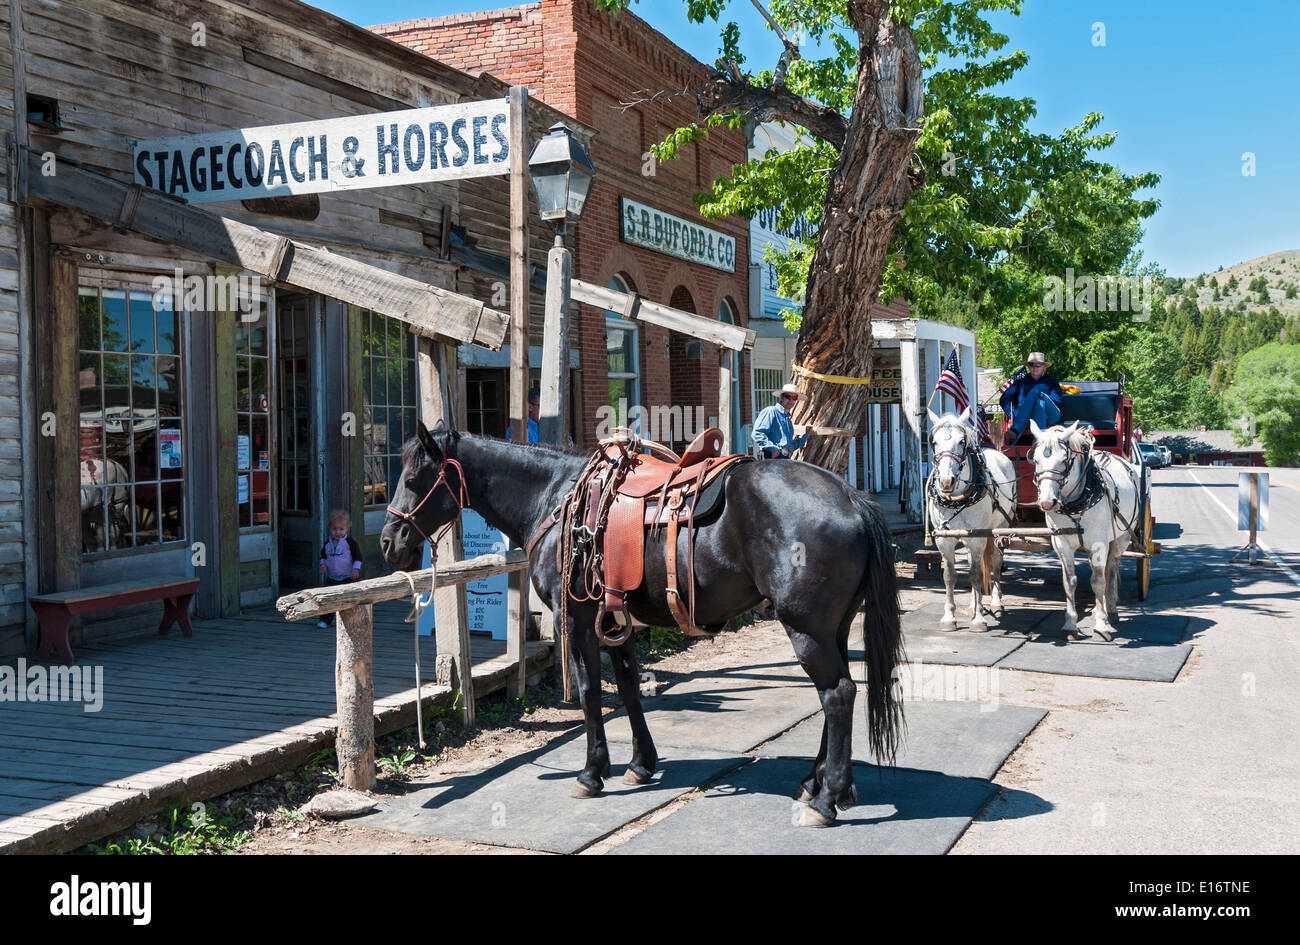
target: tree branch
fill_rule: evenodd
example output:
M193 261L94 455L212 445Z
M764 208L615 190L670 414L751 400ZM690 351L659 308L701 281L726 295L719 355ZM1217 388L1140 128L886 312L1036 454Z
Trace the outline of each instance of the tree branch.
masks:
M773 89L783 87L790 62L801 57L797 43L790 40L765 7L757 0L751 0L753 5L767 21L769 25L782 41L784 48L774 72Z
M739 109L751 115L758 122L781 120L796 124L838 148L843 148L847 132L847 120L836 111L794 94L783 87L761 88L717 72L712 80L696 93L701 113L706 116L721 112Z

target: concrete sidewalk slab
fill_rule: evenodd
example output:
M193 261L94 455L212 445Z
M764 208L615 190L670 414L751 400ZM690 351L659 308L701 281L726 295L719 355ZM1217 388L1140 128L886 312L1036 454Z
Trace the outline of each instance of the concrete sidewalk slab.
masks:
M825 829L798 827L792 823L793 796L809 769L806 762L762 757L611 852L617 854L741 854L745 855L915 853L944 854L998 789L989 782L934 773L855 766L859 805L839 813L835 826Z
M1134 641L1123 643L1053 640L1045 638L1027 642L1017 650L996 664L997 668L1022 670L1055 674L1166 682L1173 682L1192 650L1189 644L1163 644Z
M1191 619L1187 614L1159 613L1145 612L1136 608L1120 607L1120 621L1115 626L1114 642L1138 641L1149 643L1175 644L1183 641ZM1063 628L1065 615L1062 609L1052 613L1034 628L1033 635L1040 639L1065 639ZM1090 614L1078 620L1078 625L1089 630L1095 628L1095 614Z
M398 832L560 853L573 853L743 762L742 758L701 750L660 749L660 765L650 785L626 786L620 780L626 764L613 763L613 777L606 781L604 794L595 798L580 799L569 797L570 788L585 761L586 737L581 735L513 759L476 774L458 777L382 801L376 813L354 819L349 823ZM611 745L611 755L625 759L631 751L626 745Z
M957 665L990 666L1013 651L1024 642L1020 637L990 633L972 633L966 630L950 631L917 628L903 630L907 660ZM857 665L853 669L854 677L860 680L863 651L850 649L850 662Z
M652 696L643 696L642 703L651 736L657 748L703 749L738 755L778 735L822 709L817 691L796 662L726 670L726 674L706 675L681 681ZM605 721L607 739L631 742L631 734L625 711L621 710Z
M907 728L906 739L896 760L897 767L940 772L954 777L992 779L1005 760L1046 715L1046 710L992 702L988 703L949 701L907 701L904 706ZM823 717L820 713L758 750L760 756L770 757L814 759L819 749ZM868 744L865 715L858 705L854 713L854 760L858 763L878 763Z

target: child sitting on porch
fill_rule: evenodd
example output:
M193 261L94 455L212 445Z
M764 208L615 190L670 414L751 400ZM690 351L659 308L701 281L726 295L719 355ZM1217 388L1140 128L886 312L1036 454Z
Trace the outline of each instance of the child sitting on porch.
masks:
M350 514L342 510L334 510L328 517L327 523L330 537L321 548L319 572L321 577L335 583L358 581L362 564L361 554L357 544L348 534L350 526ZM330 624L323 618L318 621L318 627L327 628Z

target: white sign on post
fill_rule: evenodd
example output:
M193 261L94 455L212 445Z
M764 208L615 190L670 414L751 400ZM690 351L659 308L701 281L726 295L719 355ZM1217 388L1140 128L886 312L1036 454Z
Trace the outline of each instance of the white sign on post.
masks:
M1256 531L1268 530L1268 511L1269 473L1244 472L1239 474L1238 503L1238 530L1247 530L1251 529L1250 516L1251 477L1258 477L1258 506Z
M134 143L134 182L195 203L239 200L422 183L433 181L508 174L509 168L509 130L507 98L424 108L164 138Z
M466 584L467 611L467 624L470 632L489 632L494 640L505 640L508 620L508 575L501 574ZM491 527L473 510L465 508L462 512L462 538L463 560L486 554L503 552L509 545L500 531ZM422 613L419 624L419 633L424 636L432 635L435 629L434 608L431 603ZM423 553L422 568L426 574L429 567L429 547L426 541ZM427 579L422 583L417 578L417 587L428 587Z

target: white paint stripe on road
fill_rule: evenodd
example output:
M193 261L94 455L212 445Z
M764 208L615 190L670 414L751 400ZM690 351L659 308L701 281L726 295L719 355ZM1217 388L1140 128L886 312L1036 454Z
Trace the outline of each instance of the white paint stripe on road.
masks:
M1284 572L1292 582L1300 586L1300 575L1276 556L1263 540L1259 539L1257 534L1256 543L1266 556ZM1233 522L1237 522L1237 516L1228 509L1215 495L1212 490L1193 473L1189 471L1189 475L1204 489L1210 497L1224 512ZM1233 485L1229 483L1225 485Z

